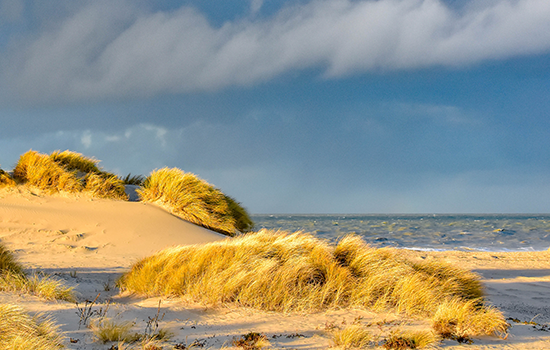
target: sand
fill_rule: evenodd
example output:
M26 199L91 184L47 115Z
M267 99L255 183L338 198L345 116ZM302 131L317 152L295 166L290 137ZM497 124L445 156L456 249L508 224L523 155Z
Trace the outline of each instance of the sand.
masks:
M0 240L30 271L39 270L55 276L77 290L80 307L99 296L92 310L104 309L110 300L107 315L118 320L129 320L135 322L134 331L143 333L149 319L155 317L160 308L159 317L164 315L159 325L175 334L164 349L196 343L212 349L231 348L231 341L251 331L265 333L273 349L326 349L332 345L327 328L358 322L366 325L378 322L382 325L369 327L374 334L385 333L395 329L429 329L427 321L390 313L379 314L363 310L335 310L311 314L283 314L238 307L210 307L178 299L143 298L118 293L114 281L137 260L169 246L205 243L228 238L184 221L153 205L143 203L92 199L85 196L48 196L26 190L0 190ZM473 270L481 275L490 302L501 309L510 320L511 328L508 338L484 337L474 339L474 344L466 345L449 340L437 345L440 349L550 349L550 252L510 253L446 252L420 252L403 250L403 254L417 260L440 259ZM74 303L45 301L34 296L0 293L0 302L20 304L31 313L45 312L53 316L65 334L67 349L109 349L111 345L95 341L91 332L81 321Z

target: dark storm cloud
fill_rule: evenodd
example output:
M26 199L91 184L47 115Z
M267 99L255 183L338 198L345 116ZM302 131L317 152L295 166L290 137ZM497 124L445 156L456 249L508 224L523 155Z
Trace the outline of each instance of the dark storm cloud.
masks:
M543 0L472 2L456 11L440 0L392 0L370 1L324 0L286 7L269 18L244 18L225 22L219 28L211 25L206 15L189 7L163 12L137 7L130 2L118 1L83 2L83 7L62 12L65 16L29 32L3 52L4 62L2 69L4 94L26 102L79 101L147 96L168 92L174 93L213 90L230 86L255 84L294 70L317 68L324 70L324 76L334 78L377 69L395 70L432 66L462 66L490 59L498 59L548 51L550 47L550 2ZM5 15L16 16L22 12L16 2L4 1ZM252 7L253 13L262 5L256 2Z

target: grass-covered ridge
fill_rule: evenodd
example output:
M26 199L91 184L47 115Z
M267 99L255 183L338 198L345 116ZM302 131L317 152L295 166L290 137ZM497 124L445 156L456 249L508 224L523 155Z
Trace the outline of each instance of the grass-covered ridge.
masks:
M49 155L43 154L30 150L21 156L13 171L15 179L22 183L32 186L51 193L64 191L73 193L78 192L87 192L97 197L104 198L127 199L123 181L115 175L100 170L97 166L98 161L84 156L76 152L64 151L63 152L57 151Z
M125 191L125 185L133 185L138 187L137 191L142 201L156 203L185 220L229 236L250 231L254 225L246 209L234 199L195 175L176 168L165 168L154 171L146 178L141 175L128 175L123 178L103 170L98 165L100 161L72 151L56 151L48 155L31 150L20 156L12 175L0 169L0 187L21 185L39 189L49 194L61 192L66 193L88 193L95 197L128 200L128 196Z
M460 331L467 329L466 324L473 320L477 325L469 335L490 334L506 331L507 327L501 312L483 304L483 291L479 278L476 274L441 263L418 263L401 258L397 250L372 248L356 236L345 237L335 246L304 233L285 233L263 230L259 232L204 245L169 248L136 263L128 273L121 278L120 283L123 289L145 295L180 296L210 304L228 303L275 311L315 311L329 308L358 307L376 310L391 310L408 314L432 318L437 315L436 323L455 322L446 310L453 309L461 314L459 318L464 321ZM462 315L466 309L468 316Z
M196 224L227 235L232 236L240 232L247 232L252 228L253 223L245 209L233 199L223 193L218 189L195 175L176 168L164 168L152 172L145 180L142 188L137 191L142 201L156 203L164 207L179 217Z

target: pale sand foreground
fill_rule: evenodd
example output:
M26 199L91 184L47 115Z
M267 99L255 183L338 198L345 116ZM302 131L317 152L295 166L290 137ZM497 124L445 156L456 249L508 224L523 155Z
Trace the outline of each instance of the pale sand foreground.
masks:
M148 319L156 316L159 298L146 299L119 295L114 285L115 279L138 259L168 246L180 244L198 244L226 238L215 233L185 222L150 204L81 198L38 196L25 192L1 190L0 195L0 240L25 266L55 275L76 287L81 304L85 299L92 300L100 293L97 310L108 300L112 299L108 315L117 319L135 321L135 332L143 332ZM171 330L175 335L170 344L190 344L196 340L207 348L231 347L231 339L252 331L265 333L274 349L327 349L331 344L326 326L348 324L356 320L366 325L371 322L384 321L381 326L370 326L373 333L382 332L387 333L392 329L429 328L429 322L405 318L394 314L377 314L363 310L339 310L307 315L294 314L286 315L243 308L209 307L177 300L162 299L160 315L164 315L161 327ZM512 326L508 339L488 338L476 339L473 345L462 345L447 340L437 347L448 349L550 349L550 333L540 329L550 324L550 252L516 253L417 252L402 251L413 259L441 259L478 272L483 278L490 301L510 317L524 321L536 321L539 325L528 325L510 321ZM76 305L64 302L48 302L31 296L0 293L0 301L20 304L31 312L46 312L53 315L67 336L67 349L108 349L113 345L94 342L90 331L79 323ZM69 338L79 341L69 344Z

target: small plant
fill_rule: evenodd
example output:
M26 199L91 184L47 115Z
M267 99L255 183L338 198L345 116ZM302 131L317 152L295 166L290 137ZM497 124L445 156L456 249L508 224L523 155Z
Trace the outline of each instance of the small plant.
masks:
M101 318L99 319L95 319L90 322L90 327L96 339L104 343L111 341L124 342L133 342L137 340L134 333L129 332L134 325L134 323L129 321L122 321L118 322L112 319L106 318Z
M419 349L433 344L437 342L437 338L432 332L422 331L418 331L400 332L399 329L391 332L389 336L382 345L386 349L398 350L411 349Z
M495 308L486 306L479 300L474 299L466 302L457 299L453 299L440 304L435 314L432 319L432 329L443 338L456 340L461 343L470 343L473 336L488 335L505 336L509 325L505 320L501 312Z
M366 330L362 326L356 325L351 325L341 329L336 328L331 331L331 336L332 340L336 346L341 347L345 349L356 348L362 348L367 346L373 339L372 335Z
M133 175L130 173L123 178L122 179L123 183L129 185L131 185L142 186L146 178L142 175Z
M78 271L74 270L69 273L70 275L70 277L75 278L77 277L77 272Z
M270 344L269 343L266 336L260 333L255 332L251 332L244 335L239 339L234 339L232 342L233 346L242 348L245 350L253 350L260 349Z
M157 312L154 317L148 316L148 320L146 322L146 326L143 335L143 339L148 340L162 340L167 339L172 337L172 333L168 331L163 329L159 329L159 324L163 319L166 313L160 314L161 299L159 302Z
M1 169L0 170L0 188L3 187L12 187L16 185L16 183L13 179L8 173Z
M89 319L93 316L95 312L92 308L95 303L99 297L100 295L101 294L97 294L97 295L93 301L87 300L85 300L84 306L80 306L78 302L76 302L76 306L77 310L76 312L79 317L79 330L82 325L87 326L88 326Z

